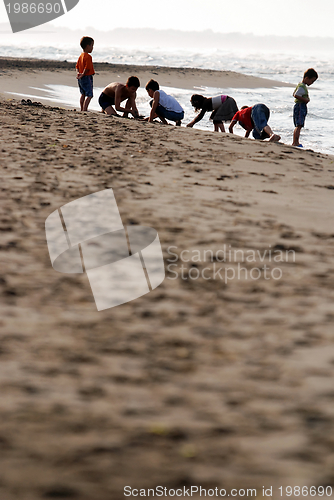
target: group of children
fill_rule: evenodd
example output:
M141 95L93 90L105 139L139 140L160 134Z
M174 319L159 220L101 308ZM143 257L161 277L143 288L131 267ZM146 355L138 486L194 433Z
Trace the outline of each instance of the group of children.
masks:
M264 104L257 104L253 106L243 106L239 111L235 101L232 97L225 95L209 97L196 94L191 97L191 104L199 113L186 127L192 127L203 118L207 111L212 112L210 118L213 122L215 131L225 132L224 122L230 122L229 132L233 133L234 126L237 122L246 130L245 137L249 136L251 131L254 138L261 140L268 138L271 142L278 142L281 137L273 132L268 123L270 112L269 108ZM130 114L135 118L140 118L136 103L136 92L140 85L139 79L135 76L130 76L125 84L115 82L110 84L104 89L99 97L99 103L104 113L108 115L116 115L121 111L126 118ZM174 121L177 125L181 125L181 121L184 117L184 111L176 99L159 88L159 83L152 79L146 85L146 90L151 100L151 111L149 117L144 120L151 122L158 117L165 125L167 120ZM91 55L94 45L94 40L86 36L79 41L83 51L79 58L76 66L78 83L81 95L80 100L81 111L86 111L93 96L93 81L94 69ZM293 93L295 100L293 115L295 128L293 136L293 146L302 147L299 142L301 130L304 126L307 113L307 104L310 100L307 87L313 84L318 79L318 73L311 67L304 73L303 80L297 86ZM121 104L126 101L125 106Z

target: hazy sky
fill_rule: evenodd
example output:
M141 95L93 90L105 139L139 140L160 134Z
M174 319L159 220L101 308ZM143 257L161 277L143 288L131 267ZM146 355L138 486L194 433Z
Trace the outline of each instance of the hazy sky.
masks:
M97 29L104 30L113 29L119 27L147 27L160 29L169 28L188 31L210 29L214 31L226 33L233 32L252 33L256 35L328 36L334 37L333 23L334 13L334 0L281 0L277 1L251 0L129 0L122 1L106 0L80 0L79 4L69 13L52 22L53 25L74 28L85 28L91 26ZM7 22L7 17L3 2L0 1L0 22Z

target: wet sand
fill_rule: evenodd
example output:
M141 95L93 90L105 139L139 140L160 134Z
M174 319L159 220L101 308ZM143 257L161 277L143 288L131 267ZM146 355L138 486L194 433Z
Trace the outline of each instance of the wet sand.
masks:
M137 75L143 87L152 78L158 79L161 86L189 89L199 92L204 87L225 88L256 88L261 87L266 88L283 86L292 87L288 83L245 75L230 71L223 71L205 70L193 68L179 68L100 63L94 61L94 68L96 72L94 79L94 86L102 88L115 81L125 83L128 77L132 75ZM28 59L0 58L0 94L7 97L10 92L36 96L45 104L50 104L50 99L44 99L46 86L50 84L77 87L75 63L69 62ZM64 104L64 107L72 107Z

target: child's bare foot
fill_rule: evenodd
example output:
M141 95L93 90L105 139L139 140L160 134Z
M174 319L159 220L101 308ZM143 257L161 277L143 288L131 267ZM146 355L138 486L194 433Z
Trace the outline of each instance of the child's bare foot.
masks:
M270 142L278 142L281 138L282 137L276 134L272 134L269 139Z

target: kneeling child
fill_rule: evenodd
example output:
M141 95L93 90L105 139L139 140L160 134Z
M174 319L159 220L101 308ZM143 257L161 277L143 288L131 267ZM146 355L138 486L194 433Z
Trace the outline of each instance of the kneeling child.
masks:
M152 107L150 115L146 120L153 123L154 118L159 117L161 121L165 124L167 124L166 119L176 122L177 127L181 125L181 121L184 117L184 110L178 102L174 97L159 89L159 85L157 81L151 79L146 85L146 89L149 96L154 99L150 103L151 107Z

